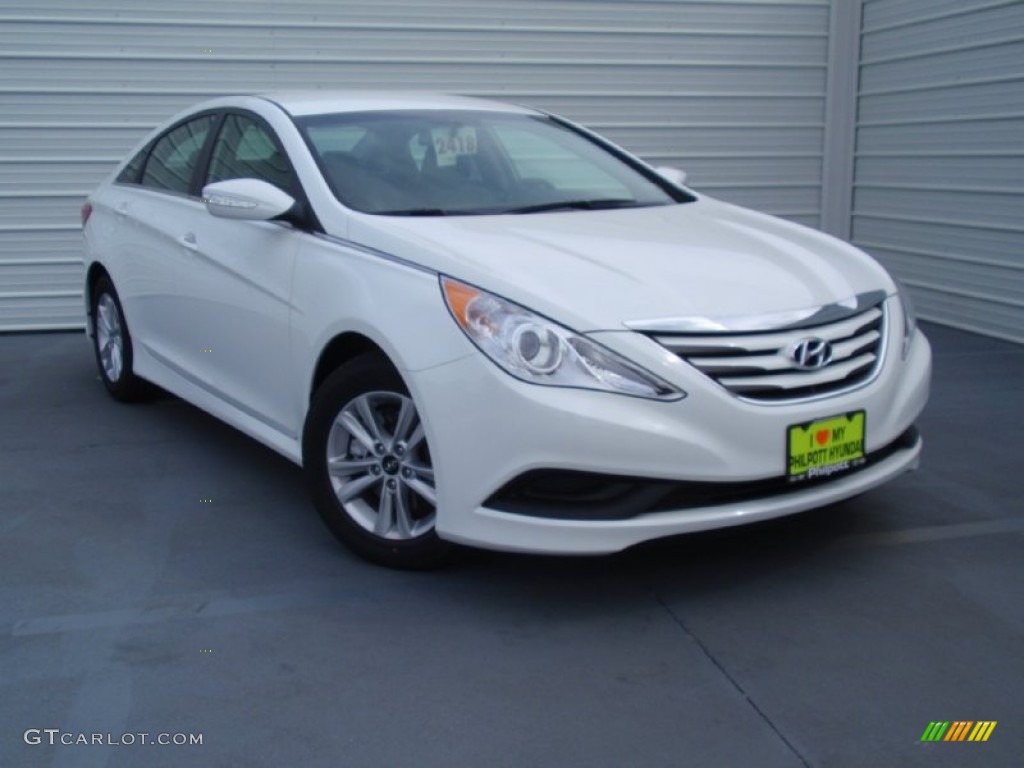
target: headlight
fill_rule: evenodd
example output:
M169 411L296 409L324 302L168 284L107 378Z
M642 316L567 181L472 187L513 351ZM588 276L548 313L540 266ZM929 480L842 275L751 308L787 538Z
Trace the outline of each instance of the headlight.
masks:
M902 356L904 360L907 355L917 326L915 309L911 298L905 285L895 278L893 278L898 290L898 298L902 313L904 334L903 333Z
M508 373L526 382L550 386L573 387L613 392L660 400L678 400L686 394L606 348L518 305L447 277L441 277L441 289L448 307L457 323L479 349Z

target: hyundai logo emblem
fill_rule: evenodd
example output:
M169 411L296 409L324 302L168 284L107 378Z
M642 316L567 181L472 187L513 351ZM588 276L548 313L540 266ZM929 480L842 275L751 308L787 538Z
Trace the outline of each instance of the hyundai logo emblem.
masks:
M797 367L802 370L818 370L829 364L833 358L833 350L831 344L826 340L815 336L798 341L794 346L790 354Z

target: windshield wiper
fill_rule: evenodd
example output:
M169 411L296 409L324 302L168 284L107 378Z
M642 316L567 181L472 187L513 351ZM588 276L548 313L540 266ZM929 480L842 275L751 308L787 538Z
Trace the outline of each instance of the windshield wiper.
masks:
M402 209L374 212L375 215L408 216L418 216L422 217L437 216L475 216L505 213L506 211L494 208L474 209L452 209L430 208L416 208L414 209Z
M444 216L449 215L448 211L438 208L414 208L410 209L403 209L380 211L374 211L374 215L407 216Z
M372 212L376 215L405 216L413 217L521 214L563 210L604 210L621 208L646 207L658 203L642 203L634 199L622 198L596 198L551 202L506 209L498 208L470 209L415 208L380 211Z
M634 199L614 198L597 198L593 199L567 200L530 205L517 208L506 209L501 213L514 214L522 214L563 210L601 210L621 208L640 207L651 204L641 203Z

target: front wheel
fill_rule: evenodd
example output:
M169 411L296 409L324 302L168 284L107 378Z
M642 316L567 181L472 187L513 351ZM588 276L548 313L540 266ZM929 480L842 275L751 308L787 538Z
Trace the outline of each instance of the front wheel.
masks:
M369 354L352 360L330 375L315 393L306 424L303 442L304 469L315 506L326 524L339 540L363 558L389 567L413 569L436 567L450 558L455 548L436 535L437 500L432 459L417 408L397 371L381 355Z

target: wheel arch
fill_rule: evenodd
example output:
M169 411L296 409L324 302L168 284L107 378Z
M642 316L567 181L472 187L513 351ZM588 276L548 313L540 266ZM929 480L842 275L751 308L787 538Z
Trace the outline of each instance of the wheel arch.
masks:
M319 387L333 371L360 355L368 353L378 353L394 367L394 363L384 348L368 336L355 331L347 331L334 336L324 347L317 359L310 382L307 398L311 401Z
M104 277L111 279L109 273L101 263L95 261L91 263L86 272L84 288L84 300L86 311L86 331L88 336L92 337L95 331L92 315L92 307L95 288L99 280Z

